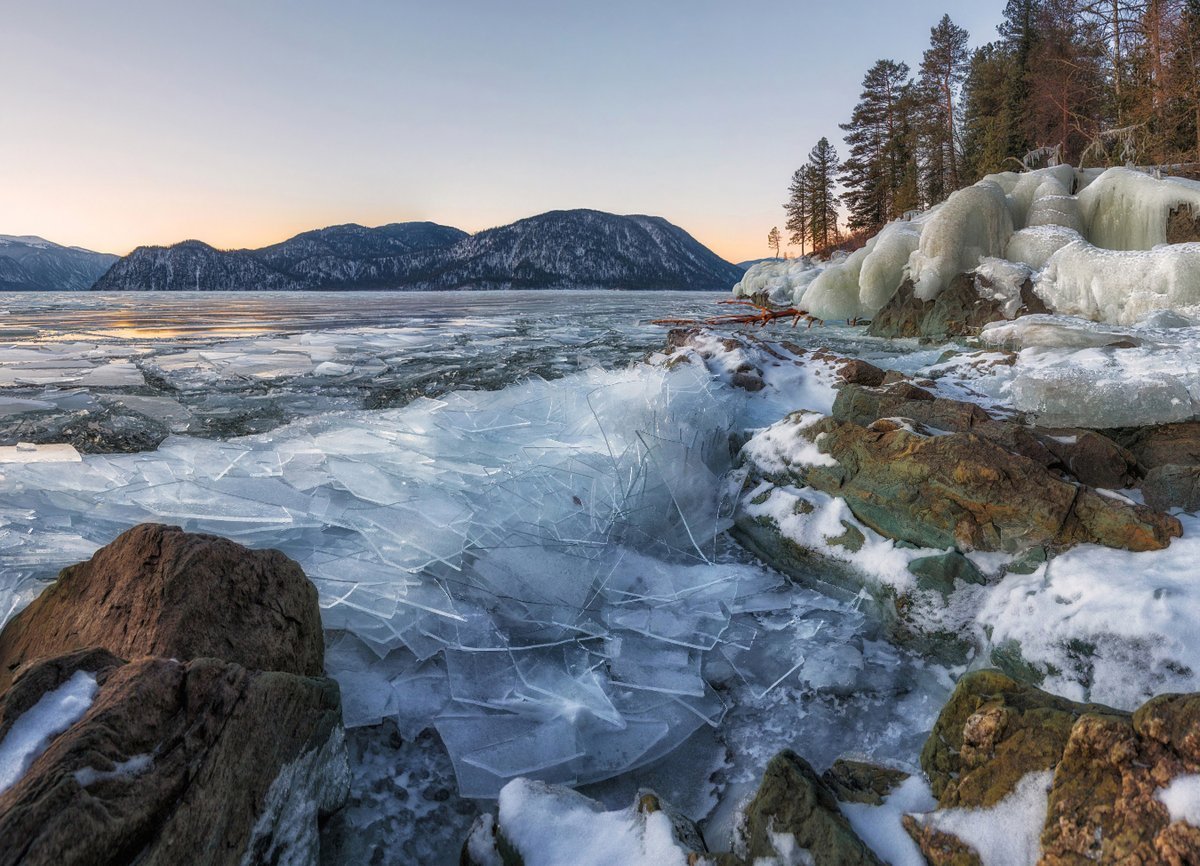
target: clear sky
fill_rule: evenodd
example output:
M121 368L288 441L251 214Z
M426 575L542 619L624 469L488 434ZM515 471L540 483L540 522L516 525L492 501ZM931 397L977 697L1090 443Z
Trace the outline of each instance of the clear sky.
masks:
M837 124L848 119L867 66L882 56L917 64L932 26L946 11L980 43L994 38L1002 0L922 0L746 2L695 0L144 0L0 0L0 234L30 234L110 252L197 237L220 247L262 246L307 229L348 221L371 225L424 218L474 231L551 209L581 207L665 216L732 261L767 256L766 233L780 223L789 177L821 135L828 135L845 155Z

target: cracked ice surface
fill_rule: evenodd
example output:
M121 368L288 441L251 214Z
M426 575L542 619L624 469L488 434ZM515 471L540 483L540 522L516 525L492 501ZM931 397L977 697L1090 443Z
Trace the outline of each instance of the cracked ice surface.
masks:
M129 525L155 519L282 549L298 561L319 589L326 627L346 630L345 646L332 647L330 669L342 668L348 724L370 723L398 713L418 729L434 713L465 795L489 796L516 774L575 784L599 780L664 755L702 725L717 725L727 708L703 675L703 662L729 629L735 612L783 579L753 565L713 564L716 534L725 527L717 498L738 400L701 369L666 370L642 366L623 372L590 371L557 383L534 381L492 393L458 393L383 412L333 414L306 419L268 434L223 443L175 436L147 454L85 457L84 463L5 466L0 511L0 572L18 607L37 591L31 578L49 565L67 565Z

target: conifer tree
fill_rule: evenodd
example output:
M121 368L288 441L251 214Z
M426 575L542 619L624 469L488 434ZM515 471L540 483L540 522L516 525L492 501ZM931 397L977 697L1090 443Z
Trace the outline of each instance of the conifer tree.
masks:
M785 227L789 234L791 244L800 246L802 255L806 254L808 242L812 239L811 220L809 167L807 165L798 169L793 173L788 200L784 207L787 217Z
M775 258L780 258L781 238L780 232L778 227L773 227L768 234L768 244L769 248L773 249L775 254Z
M851 152L842 167L841 182L846 189L844 200L848 207L850 228L874 231L904 212L908 203L901 200L899 192L904 186L912 161L912 128L907 115L912 105L912 85L907 64L892 60L878 60L864 76L860 97L849 122L841 125Z
M968 48L968 31L954 24L947 13L931 31L930 46L924 53L920 69L919 87L927 112L928 123L926 137L927 159L931 168L928 180L931 190L926 203L935 204L960 187L958 119L956 109L958 93L967 71L970 55Z
M819 250L827 248L834 242L838 234L838 209L839 199L835 190L840 163L835 149L826 137L822 137L810 152L808 165L810 188L810 220L814 249Z

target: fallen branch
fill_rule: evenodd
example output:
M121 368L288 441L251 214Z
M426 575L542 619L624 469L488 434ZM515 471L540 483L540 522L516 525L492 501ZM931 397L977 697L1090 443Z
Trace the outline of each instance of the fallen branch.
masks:
M791 318L793 328L801 321L806 321L810 328L814 323L823 324L823 321L811 315L807 311L792 307L781 309L773 309L762 304L747 300L738 299L717 302L723 305L729 305L750 307L758 311L754 313L737 313L711 317L704 319L661 319L652 321L652 324L677 326L684 325L717 327L733 325L758 325L763 328L769 323L778 319Z

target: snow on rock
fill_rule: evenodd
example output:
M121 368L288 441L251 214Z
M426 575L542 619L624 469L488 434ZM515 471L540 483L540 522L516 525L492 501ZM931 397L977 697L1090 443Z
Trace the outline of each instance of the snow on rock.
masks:
M907 779L887 796L881 806L859 803L840 803L840 809L861 839L885 862L895 866L925 866L926 862L919 848L903 827L902 820L905 814L930 812L937 807L925 777L917 773Z
M1040 839L1046 818L1049 791L1053 780L1053 771L1028 773L1004 799L989 809L952 809L929 813L918 818L922 825L950 834L967 844L979 854L983 866L1034 866L1041 856Z
M800 299L808 286L821 272L821 268L807 256L795 259L765 260L750 267L743 278L733 288L734 295L740 297L751 297L765 295L774 303L784 306L791 306Z
M1005 257L1011 262L1024 264L1036 271L1042 270L1056 252L1071 243L1082 239L1078 231L1060 226L1050 225L1040 225L1019 230L1012 235L1006 248Z
M1172 822L1181 821L1193 827L1200 828L1200 774L1184 774L1173 779L1168 786L1157 792L1157 799L1166 806Z
M56 737L80 720L91 706L98 689L95 674L80 670L56 689L45 693L38 701L15 720L0 743L0 793L16 784L36 758L46 750Z
M1043 688L1075 700L1095 701L1131 711L1156 693L1196 691L1200 659L1200 636L1195 633L1193 612L1200 604L1200 591L1194 578L1196 561L1200 560L1200 518L1180 514L1184 535L1162 551L1132 553L1086 544L1064 552L1028 575L1010 573L989 590L977 614L977 622L991 628L993 645L1018 647L1022 658L1047 674Z
M922 235L918 221L897 220L887 225L861 249L854 252L842 262L831 264L822 271L798 300L802 307L818 317L828 319L845 319L873 315L886 303L900 286L910 256L918 247Z
M686 866L688 852L678 841L670 816L663 810L641 811L636 806L614 811L605 811L595 802L573 791L524 779L517 779L507 784L499 794L497 822L505 838L520 855L525 866L612 866Z
M1156 310L1200 307L1200 243L1166 245L1144 250L1125 251L1099 248L1083 241L1076 241L1066 245L1053 254L1047 263L1037 287L1039 295L1057 312L1113 323L1132 324Z
M1167 223L1172 210L1184 208L1200 215L1200 182L1177 178L1156 178L1141 171L1118 167L1106 171L1079 194L1078 198L1089 241L1097 247L1112 250L1148 250L1167 242Z

